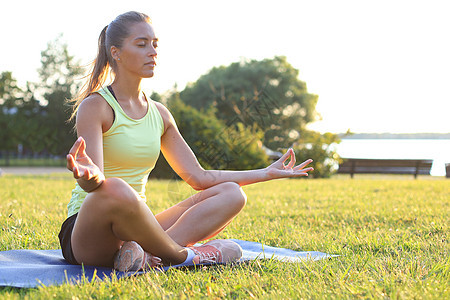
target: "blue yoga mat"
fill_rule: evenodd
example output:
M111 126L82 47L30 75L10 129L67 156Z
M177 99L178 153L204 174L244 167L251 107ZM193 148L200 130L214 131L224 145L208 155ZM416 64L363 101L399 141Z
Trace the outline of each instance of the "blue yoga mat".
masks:
M88 266L70 265L63 259L61 250L12 250L0 252L0 286L8 286L22 288L30 288L40 286L59 285L67 282L72 283L80 282L84 278L89 281L96 276L102 279L109 278L114 275L118 278L135 275L136 273L129 273L115 271L110 268ZM299 252L288 249L267 246L259 243L239 240L232 240L240 245L243 250L242 262L257 259L274 259L289 262L298 262L308 260L318 260L336 256L316 251ZM166 271L169 267L164 268Z

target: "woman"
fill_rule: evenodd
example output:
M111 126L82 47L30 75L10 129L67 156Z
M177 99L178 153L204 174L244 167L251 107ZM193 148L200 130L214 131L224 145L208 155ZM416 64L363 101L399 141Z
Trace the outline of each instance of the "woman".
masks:
M69 218L64 222L59 235L64 256L70 263L103 266L112 266L121 271L136 270L149 266L235 261L241 257L241 248L234 242L223 240L214 240L196 248L191 245L216 235L238 214L245 204L247 198L240 186L272 179L306 175L313 168L305 168L311 161L310 159L295 167L295 158L292 148L279 160L265 169L245 171L226 171L204 170L180 134L174 120L166 107L147 98L141 90L141 79L153 77L156 61L158 40L148 16L135 12L129 12L121 15L104 28L100 35L98 54L88 81L74 106L78 138L67 156L67 166L77 180L69 206ZM145 183L161 152L184 181L201 192L154 216L145 202ZM109 87L102 88L110 67L114 75L113 83ZM289 164L283 164L290 158Z

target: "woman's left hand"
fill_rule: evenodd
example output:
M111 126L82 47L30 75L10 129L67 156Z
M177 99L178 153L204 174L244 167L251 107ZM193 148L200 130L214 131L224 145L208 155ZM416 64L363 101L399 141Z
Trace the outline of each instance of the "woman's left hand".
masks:
M314 160L309 159L299 165L295 166L296 161L294 152L291 147L281 158L266 168L268 176L272 179L281 178L296 177L303 176L308 176L307 172L315 170L312 167L304 168ZM286 166L285 163L290 157L289 163Z

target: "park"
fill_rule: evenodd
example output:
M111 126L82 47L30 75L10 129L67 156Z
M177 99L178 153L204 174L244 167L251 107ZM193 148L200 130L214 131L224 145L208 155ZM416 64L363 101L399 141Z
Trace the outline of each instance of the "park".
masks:
M193 16L181 15L166 4L154 4L155 20L139 12L114 9L97 14L103 22L73 34L64 24L45 44L30 43L30 52L41 54L35 77L23 75L23 63L11 64L1 61L0 74L0 299L237 299L349 299L445 299L450 297L449 199L450 177L450 129L443 113L447 90L442 88L443 73L422 70L422 74L432 74L421 82L411 82L411 69L403 64L412 48L408 33L424 34L440 27L431 21L423 31L417 30L416 18L404 15L405 28L399 26L390 11L403 12L403 5L380 3L380 7L356 6L356 16L343 9L353 5L323 7L300 1L296 4L283 2L272 9L241 3L241 10L204 4L205 13L189 4L178 4ZM205 250L211 239L236 244L243 253L228 261L220 248ZM97 58L88 65L83 48L73 46L84 30L87 44L98 46ZM128 254L136 269L119 268L117 262ZM409 4L413 16L425 10L438 14L437 9ZM124 246L139 241L142 258ZM61 236L68 220L73 219L66 245ZM224 43L220 33L234 34L235 40ZM389 53L376 45L386 43L393 34ZM375 11L387 18L384 25L374 19ZM184 38L195 30L198 44ZM236 22L222 19L227 10ZM49 18L41 18L36 27L42 28ZM348 17L335 19L335 10ZM404 36L405 49L396 37ZM148 256L160 260L152 266ZM145 3L138 1L141 9L148 9Z
M36 289L17 289L5 287L1 289L1 298L29 297L34 298L71 298L74 294L79 298L203 298L329 298L425 298L444 299L448 293L449 267L448 244L448 179L419 175L417 180L408 175L357 175L353 180L347 175L338 175L330 179L300 180L293 179L276 181L244 187L249 199L246 208L219 237L256 241L268 245L300 250L315 250L340 255L330 259L297 264L267 260L259 260L239 265L210 267L191 270L174 269L167 272L149 272L132 278L82 281L75 285L43 286ZM56 234L65 215L65 199L69 196L73 181L70 172L35 175L9 175L0 177L0 197L1 251L16 249L57 249L59 245ZM156 212L194 192L187 184L175 186L170 180L151 180L146 186L151 195L151 208Z

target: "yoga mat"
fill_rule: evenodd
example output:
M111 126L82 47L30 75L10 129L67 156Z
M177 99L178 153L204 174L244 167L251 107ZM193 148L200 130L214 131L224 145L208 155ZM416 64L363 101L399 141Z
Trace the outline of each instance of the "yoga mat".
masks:
M90 281L96 276L102 279L109 278L112 276L117 276L117 278L132 276L143 272L134 273L119 272L109 268L88 266L70 265L63 259L61 250L12 250L0 252L0 286L6 286L22 288L31 288L39 286L59 285L65 283L77 283L85 279ZM318 260L337 256L315 251L299 252L288 249L273 247L254 242L232 239L243 248L243 255L241 262L258 259L274 259L294 263L307 260ZM162 270L166 270L171 267L166 267Z

